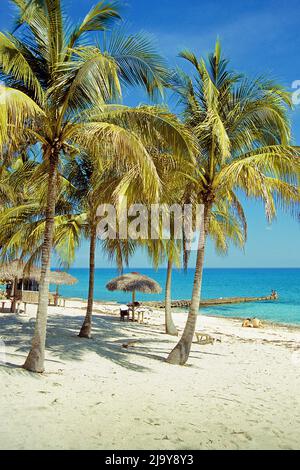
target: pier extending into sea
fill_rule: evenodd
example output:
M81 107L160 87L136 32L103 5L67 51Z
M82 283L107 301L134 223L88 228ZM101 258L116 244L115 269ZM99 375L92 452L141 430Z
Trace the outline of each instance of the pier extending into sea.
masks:
M212 299L204 299L200 301L200 307L205 307L221 305L226 304L233 304L254 302L275 301L278 299L278 293L274 292L268 296L256 297L235 297ZM191 300L171 300L171 307L176 308L187 308L191 305ZM165 301L150 301L148 302L143 302L144 305L148 305L155 308L165 308Z

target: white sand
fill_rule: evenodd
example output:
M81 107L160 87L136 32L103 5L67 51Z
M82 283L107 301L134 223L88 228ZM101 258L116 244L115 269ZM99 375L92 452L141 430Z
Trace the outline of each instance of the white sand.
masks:
M241 321L200 316L198 328L222 340L212 345L193 345L189 363L184 367L169 365L163 361L177 340L163 333L161 313L148 325L121 323L115 316L95 314L93 340L78 339L77 335L82 320L84 303L69 301L66 309L51 307L49 311L49 323L47 347L46 374L36 375L16 367L24 362L33 330L36 307L32 306L26 315L14 316L0 313L0 339L4 340L6 348L6 364L0 365L0 449L253 449L300 449L300 329L269 326L259 330L241 328ZM176 324L183 325L184 314L175 314ZM126 349L121 345L131 340L136 342L136 346Z

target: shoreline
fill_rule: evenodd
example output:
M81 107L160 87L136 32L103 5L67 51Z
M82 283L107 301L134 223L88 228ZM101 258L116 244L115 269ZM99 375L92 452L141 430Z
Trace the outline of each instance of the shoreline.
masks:
M292 327L290 328L300 329L300 323L292 323L278 322L271 320L267 320L261 319L266 326L270 326L287 328ZM199 315L201 315L210 318L210 317L215 318L230 319L242 321L246 318L245 317L233 316L228 316L212 314L206 314L200 309L213 308L218 308L219 306L213 307L200 307L199 311ZM107 305L119 305L119 301L114 301L94 300L94 304ZM188 313L188 309L177 307L172 307L172 313L181 313L183 314ZM66 297L62 297L67 301L77 301L87 303L87 299L75 297ZM153 308L153 310L157 310L163 312L164 310L163 308L157 309L147 305L145 307ZM242 303L240 304L234 304L237 305L243 305Z

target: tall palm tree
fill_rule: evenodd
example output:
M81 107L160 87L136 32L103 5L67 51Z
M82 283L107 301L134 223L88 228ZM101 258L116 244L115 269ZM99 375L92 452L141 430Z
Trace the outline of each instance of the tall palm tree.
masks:
M95 261L97 238L97 228L99 221L97 210L100 204L112 203L116 197L121 195L119 190L124 180L126 181L126 188L128 188L130 175L135 174L137 168L134 165L131 169L128 161L126 166L120 164L119 159L117 160L105 157L96 159L82 153L78 158L71 160L64 173L68 181L73 183L68 187L67 196L77 203L79 211L82 211L82 216L85 220L85 224L81 225L83 234L89 241L89 282L87 308L85 318L78 336L85 338L91 338L92 328L92 317L94 297L95 265ZM102 247L108 251L112 244L114 245L113 251L120 269L122 269L124 261L120 259L119 252L120 247L115 240L111 240L105 244L102 241ZM66 225L61 230L61 236L64 232L64 237L68 237L68 231L73 228ZM140 178L137 188L137 193L141 194L143 187L143 178ZM132 185L136 184L135 178L130 181ZM126 196L126 192L122 192L122 196Z
M89 240L90 246L89 269L89 284L87 308L86 315L79 336L90 338L91 334L94 290L95 258L97 227L98 222L97 212L98 204L112 202L117 195L126 196L130 187L129 205L133 202L150 199L143 187L143 179L134 165L131 169L128 163L123 167L118 160L101 158L96 159L82 153L68 162L63 169L63 173L60 177L60 188L54 220L53 248L62 265L68 267L73 263L76 249L79 245L83 236ZM32 162L26 172L25 165L19 166L18 160L14 160L14 166L18 166L17 170L5 172L10 175L2 179L5 190L9 189L15 197L0 212L0 230L1 260L20 258L25 260L28 266L34 262L40 262L45 222L45 214L42 209L45 205L43 190L41 192L43 174L42 165ZM108 240L102 241L103 252L108 254L110 258L115 260L120 271L126 266L137 244L134 240ZM18 195L18 188L22 188L22 196ZM27 185L28 195L26 198L24 189Z
M167 262L165 289L165 333L174 336L178 336L178 331L173 321L171 305L172 303L171 291L172 285L172 273L174 265L178 267L182 265L185 271L187 271L190 254L188 248L187 241L183 235L182 239L175 239L171 228L170 239L149 240L147 244L147 248L155 268L162 262ZM214 242L217 252L224 256L228 251L230 243L240 248L244 246L247 236L247 226L244 213L241 207L239 214L225 201L219 201L218 205L215 205L212 211L208 232L210 237ZM178 203L182 203L182 198L179 198ZM179 262L182 257L182 264Z
M194 186L198 202L203 205L203 214L200 231L191 304L184 332L178 343L168 356L167 361L173 364L185 364L188 358L195 330L200 300L206 240L212 220L212 210L224 200L241 214L242 207L237 195L237 190L243 191L246 196L259 199L264 202L267 217L270 221L276 215L276 207L293 208L295 203L299 202L299 191L297 187L300 166L298 150L290 146L290 127L287 115L287 108L290 104L290 96L277 84L264 78L252 80L228 70L228 62L222 57L220 44L217 42L214 53L210 54L207 61L197 58L192 52L184 51L180 54L194 69L195 75L193 79L179 71L174 81L174 87L184 108L184 117L186 124L197 138L198 144L197 166L194 175L190 174L191 182Z
M123 126L115 122L116 110L103 108L106 102L116 102L121 98L121 84L142 85L151 94L162 89L166 78L166 70L161 59L155 52L147 37L140 35L127 37L113 36L109 45L104 50L95 45L85 46L88 32L105 30L119 15L115 2L100 2L88 13L81 24L71 29L66 27L60 0L12 0L18 9L17 28L13 34L0 33L0 66L5 85L0 90L0 143L8 145L12 142L27 139L28 143L40 146L48 173L46 205L46 219L41 264L41 274L38 307L32 346L24 365L26 369L35 372L43 372L46 334L49 281L55 210L58 188L57 184L59 167L63 159L71 155L73 151L82 148L95 155L108 146L113 154L124 155L139 164L140 171L147 177L149 191L158 191L158 183L154 167L146 150L129 130L131 122L142 127L146 136L150 139L152 130L168 141L175 151L188 152L187 141L173 117L164 110L141 108L134 110L118 109L118 121L123 120Z
M102 179L102 171L99 175L95 170L95 162L86 155L81 155L77 158L72 160L69 164L65 173L68 180L72 181L71 194L71 198L77 201L79 211L84 215L86 223L82 226L84 234L89 241L90 248L89 251L89 282L87 308L85 320L80 332L78 336L90 338L91 336L92 315L94 295L95 258L97 235L97 215L96 217L97 208L100 202L95 185L97 178Z

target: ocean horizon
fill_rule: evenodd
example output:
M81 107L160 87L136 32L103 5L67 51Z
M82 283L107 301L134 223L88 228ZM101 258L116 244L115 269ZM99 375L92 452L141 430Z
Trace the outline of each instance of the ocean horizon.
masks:
M300 268L205 268L203 275L202 299L226 297L252 297L269 295L272 290L276 290L279 296L279 300L272 302L260 302L235 304L201 308L202 313L209 315L246 318L255 316L263 320L289 324L300 324ZM121 303L127 303L131 298L131 294L117 291L113 292L106 290L105 286L108 281L119 275L117 268L96 268L95 273L95 293L94 297L96 301L115 301ZM186 271L179 269L173 269L172 290L172 299L190 299L192 292L194 269L190 268ZM86 299L88 294L88 268L71 268L68 272L78 279L78 283L72 286L60 286L59 291L61 295L67 298L81 298ZM166 269L140 268L124 268L124 272L138 271L155 279L162 287L162 294L149 294L137 293L137 300L148 301L163 300L166 274Z

